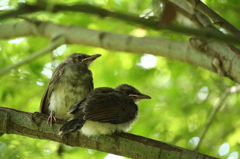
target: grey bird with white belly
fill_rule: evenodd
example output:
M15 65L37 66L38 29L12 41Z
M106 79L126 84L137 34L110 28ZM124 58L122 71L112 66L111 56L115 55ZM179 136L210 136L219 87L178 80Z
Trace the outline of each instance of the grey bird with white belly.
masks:
M41 101L40 108L41 113L49 115L48 122L51 126L55 120L56 122L56 117L62 119L69 119L73 115L67 114L67 110L74 104L80 100L84 99L93 89L93 83L92 72L88 68L92 61L101 56L100 54L90 55L85 54L81 53L73 53L66 58L53 72L52 77L44 94Z
M132 86L125 84L123 84L116 87L115 89L107 87L102 87L94 89L87 97L74 105L68 110L68 113L74 114L74 118L62 126L59 131L58 135L63 135L67 133L76 131L81 129L82 134L87 136L91 136L103 134L111 134L119 132L125 132L129 130L134 122L137 118L138 114L138 107L135 103L142 99L151 99L151 97L147 95L140 93L137 89Z

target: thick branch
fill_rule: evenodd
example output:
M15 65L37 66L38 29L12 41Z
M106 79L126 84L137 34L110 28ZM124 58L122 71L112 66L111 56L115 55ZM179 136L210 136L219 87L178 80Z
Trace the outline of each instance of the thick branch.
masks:
M66 39L66 43L71 44L81 44L91 46L104 48L110 50L129 52L136 53L147 53L168 58L187 63L197 66L199 66L211 71L218 72L212 65L212 60L217 57L221 63L221 68L224 73L224 75L237 82L240 82L240 58L238 50L229 47L223 44L212 41L204 43L196 42L194 48L193 45L185 42L179 42L163 39L144 37L140 38L131 36L99 31L89 30L89 29L71 26L58 25L48 22L44 22L38 21L38 23L28 22L9 24L0 25L0 39L5 39L32 35L39 36L43 36L51 39L56 36L60 35Z
M194 8L190 5L184 0L168 0L171 1L175 6L176 10L186 18L193 23L194 23L195 26L190 25L190 26L195 28L195 27L199 28L208 27L216 29L219 32L212 24L212 23L208 17L199 11ZM179 23L183 25L189 26L189 22L187 21L185 25L182 21L184 20L178 20Z
M210 30L204 29L200 30L182 27L173 25L161 26L160 27L159 22L160 21L141 18L140 19L138 15L133 14L129 14L117 12L110 11L99 7L87 4L75 4L71 6L56 4L55 5L50 7L45 3L43 3L39 4L32 5L26 4L21 4L17 9L7 12L4 13L0 15L0 20L12 17L13 15L18 16L24 14L35 13L33 12L39 11L58 12L67 11L76 12L80 12L97 15L101 17L111 17L124 21L137 24L146 27L157 30L162 29L170 30L175 32L182 33L189 35L194 35L201 38L209 39L213 39L217 41L222 41L230 43L240 44L240 37L236 37L228 35L225 35L217 32L213 32Z
M211 18L215 24L217 24L221 27L228 31L230 33L235 36L240 36L240 31L227 21L215 12L212 10L207 6L199 0L185 0L188 2L194 7L203 13L207 16Z
M176 11L181 14L182 16L178 16L177 16L176 20L181 24L185 26L190 26L188 27L194 28L198 27L198 28L203 26L196 16L195 13L195 9L188 4L188 3L183 0L168 0L174 4ZM183 17L181 17L184 16L184 20L183 21ZM187 17L187 21L186 19ZM190 22L192 23L189 23Z
M52 127L46 124L47 116L39 113L28 113L8 108L0 107L0 133L15 134L34 138L50 140L66 144L66 145L82 147L88 148L115 154L129 157L134 158L151 158L168 159L172 158L179 159L189 159L187 158L195 159L199 158L210 159L215 159L212 157L192 151L175 146L169 144L135 135L123 133L109 136L104 136L92 137L90 138L80 135L80 133L75 133L69 134L61 138L57 134L59 127L66 121L58 120L57 119L57 123Z

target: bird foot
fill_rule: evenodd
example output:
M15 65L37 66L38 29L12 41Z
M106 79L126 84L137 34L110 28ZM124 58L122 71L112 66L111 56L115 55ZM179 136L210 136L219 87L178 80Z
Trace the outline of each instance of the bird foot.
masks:
M50 114L48 118L47 123L48 124L51 126L53 126L53 123L56 122L55 114L51 113Z
M63 131L59 131L57 135L60 136L64 135L63 134Z

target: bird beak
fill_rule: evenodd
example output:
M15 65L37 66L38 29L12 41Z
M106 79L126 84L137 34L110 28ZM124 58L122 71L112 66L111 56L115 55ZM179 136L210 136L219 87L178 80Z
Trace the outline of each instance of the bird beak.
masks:
M151 99L151 97L147 95L143 94L138 95L140 94L130 94L129 96L134 98L137 99Z
M81 62L87 63L85 64L90 65L92 61L93 61L102 55L100 54L95 54L87 58L83 59L84 60Z

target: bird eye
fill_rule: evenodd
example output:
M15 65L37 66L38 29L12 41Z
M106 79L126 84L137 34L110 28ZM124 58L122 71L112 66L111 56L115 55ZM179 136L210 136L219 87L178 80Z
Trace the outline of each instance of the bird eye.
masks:
M80 56L77 57L78 60L82 60L82 57Z
M130 95L131 93L131 91L130 90L126 90L126 94Z

